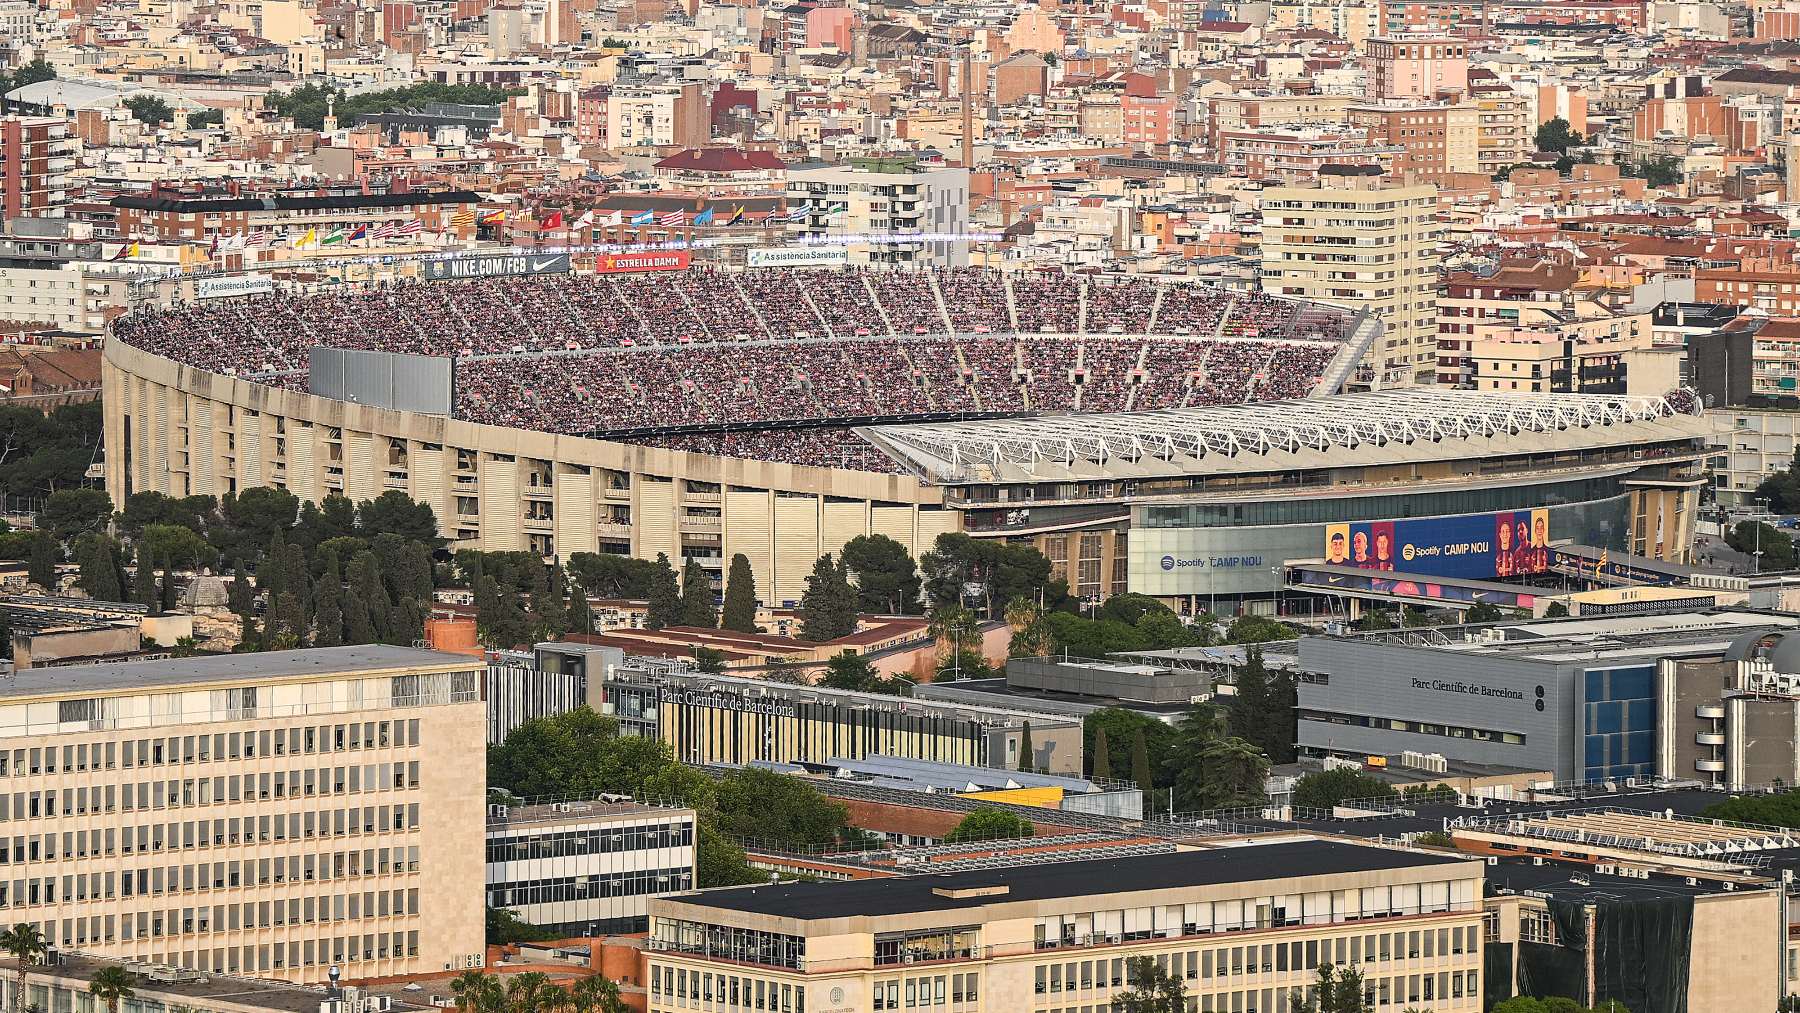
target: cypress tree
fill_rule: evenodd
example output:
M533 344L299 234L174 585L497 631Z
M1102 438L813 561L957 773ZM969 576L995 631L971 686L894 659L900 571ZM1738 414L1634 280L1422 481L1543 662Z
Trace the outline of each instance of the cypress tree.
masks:
M1134 733L1131 748L1132 779L1143 793L1149 794L1154 788L1150 767L1147 742L1143 729L1139 727Z
M132 582L132 601L146 606L154 611L159 605L153 562L147 549L141 546L136 551L136 557Z
M345 643L344 614L342 602L343 590L339 560L335 549L325 548L318 553L321 572L313 589L313 609L315 630L314 646L321 647L339 646Z
M27 578L29 582L44 588L50 595L57 592L56 567L60 554L60 549L54 538L47 534L41 534L31 541L28 563Z
M117 577L116 563L109 539L101 535L89 533L81 535L76 544L76 560L79 567L79 583L83 590L91 597L99 601L120 601L122 592Z
M1235 681L1235 691L1229 703L1227 712L1231 734L1250 742L1269 754L1270 708L1269 691L1261 648L1252 646L1246 649L1246 660Z
M356 554L346 569L346 585L356 593L366 610L374 632L374 639L360 642L373 643L392 643L392 605L380 575L378 563L372 551L364 550Z
M0 608L0 659L11 660L13 656L13 638L9 614L4 608Z
M714 594L709 576L696 560L690 558L686 563L682 574L681 625L712 629L718 625L718 615L713 604Z
M651 580L646 618L646 626L651 629L661 629L667 626L680 624L681 614L681 593L676 574L667 554L658 553L656 567Z
M170 612L175 608L177 596L176 583L176 577L172 559L165 558L163 562L160 592L160 606L163 612Z
M378 634L371 615L371 611L357 587L353 586L345 592L343 609L344 617L344 639L350 644L366 644L378 642Z
M721 628L738 632L756 633L756 592L754 575L749 561L743 553L733 555L728 574L721 618Z
M578 580L571 579L568 615L568 628L570 632L594 633L593 617L586 590Z
M276 596L270 608L267 620L266 640L274 649L294 649L304 647L306 642L307 619L304 601L296 591L284 591Z
M802 630L800 638L814 642L829 641L854 633L856 629L856 594L849 581L848 572L841 562L835 562L829 553L818 558L808 578L799 609Z
M1101 727L1096 730L1092 755L1090 759L1090 776L1098 778L1111 778L1113 775L1108 738L1105 728Z
M1022 721L1019 743L1019 756L1017 769L1022 772L1035 772L1037 768L1035 763L1034 746L1032 741L1030 721Z

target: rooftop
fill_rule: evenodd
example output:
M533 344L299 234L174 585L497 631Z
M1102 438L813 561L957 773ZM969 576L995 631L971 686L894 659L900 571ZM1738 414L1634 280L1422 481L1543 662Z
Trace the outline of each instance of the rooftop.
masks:
M881 917L920 912L972 909L995 904L1198 887L1322 875L1358 873L1431 866L1468 866L1464 858L1321 840L1304 840L1090 862L1063 863L1045 867L1024 866L937 875L831 883L795 883L704 891L672 897L668 901L743 913L807 920L856 916Z
M468 668L472 663L468 657L427 650L381 645L353 646L140 661L22 670L0 681L0 699L97 693L115 693L200 683L269 681L445 666Z
M865 428L857 431L902 464L926 478L947 483L1038 480L1069 477L1152 477L1335 466L1413 463L1503 454L1508 440L1539 453L1700 437L1708 428L1697 398L1566 394L1521 394L1412 388L1244 405L1120 413L904 424Z
M490 831L520 825L591 823L641 817L653 814L672 814L687 813L691 810L642 803L628 799L614 801L602 799L598 800L557 802L511 806L490 805L487 826Z

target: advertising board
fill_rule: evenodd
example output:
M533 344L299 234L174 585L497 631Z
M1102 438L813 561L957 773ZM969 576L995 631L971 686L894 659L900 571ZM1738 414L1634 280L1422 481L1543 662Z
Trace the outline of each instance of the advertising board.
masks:
M568 254L509 254L501 255L432 260L425 262L425 277L432 281L523 275L561 274L571 271L571 260Z
M1437 518L1329 524L1325 528L1323 559L1328 563L1366 569L1472 579L1504 578L1545 572L1551 565L1549 509Z
M789 247L754 248L747 251L746 264L750 268L781 267L843 266L848 264L848 251L846 247L804 246L788 246Z
M241 275L201 278L195 281L195 297L200 300L252 295L269 294L274 291L273 280L266 274L245 274Z

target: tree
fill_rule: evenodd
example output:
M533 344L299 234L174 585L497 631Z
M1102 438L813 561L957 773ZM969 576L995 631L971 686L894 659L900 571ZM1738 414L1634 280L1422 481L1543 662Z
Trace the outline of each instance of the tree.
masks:
M656 570L649 590L645 626L653 630L680 624L682 608L681 593L675 570L666 554L659 553L656 560Z
M1035 828L1030 821L1007 810L992 806L978 806L967 814L944 838L944 842L949 844L992 840L1026 838L1034 836Z
M1144 727L1140 727L1134 730L1131 742L1131 768L1132 780L1141 792L1148 794L1154 791L1155 787L1149 756L1149 747Z
M335 550L327 548L319 552L322 571L314 585L314 647L334 647L345 643L344 591L340 566ZM359 637L373 632L366 605L358 601L357 633ZM368 640L356 639L351 643L368 643Z
M717 824L722 832L745 840L760 839L791 847L814 847L834 844L842 838L849 827L848 811L841 803L824 796L803 780L784 773L758 768L735 768L719 779L716 794Z
M1365 987L1365 981L1361 972L1350 966L1338 968L1329 963L1321 963L1317 969L1317 984L1304 992L1298 989L1292 991L1290 1007L1296 1013L1370 1013L1374 1007Z
M747 556L739 552L733 555L728 572L720 622L722 629L744 633L756 633L757 600L754 574Z
M153 612L159 607L160 603L156 588L154 565L146 547L141 545L137 548L132 575L131 600L135 603L147 606Z
M504 989L497 977L480 970L468 970L451 980L450 987L458 1010L468 1013L506 1013ZM489 942L492 943L496 925L495 909L488 909Z
M546 641L558 639L568 631L569 627L566 599L566 583L560 567L553 563L547 564L540 562L530 569L530 630L533 640Z
M1113 778L1109 742L1105 727L1100 727L1095 730L1093 743L1089 757L1089 776L1095 778Z
M53 595L57 593L57 565L60 561L61 551L55 539L49 534L40 532L30 543L30 553L28 561L27 580L31 583L44 588L46 592Z
M1569 609L1565 603L1558 601L1552 601L1546 608L1543 618L1562 618L1570 616Z
M48 946L47 940L37 925L20 921L11 928L0 934L0 950L12 956L17 963L13 1013L21 1013L28 971L30 967L42 962Z
M1148 956L1129 957L1126 964L1127 980L1133 987L1114 996L1111 1007L1114 1013L1183 1013L1188 1008L1184 982Z
M1132 774L1128 767L1123 773L1118 768L1118 761L1128 759L1128 748L1140 730L1145 738L1150 767L1156 788L1167 786L1162 776L1169 753L1176 739L1176 729L1170 725L1134 711L1116 707L1094 710L1083 718L1084 752L1091 757L1097 752L1096 739L1103 732L1109 746L1118 744L1117 756L1107 756L1107 767L1092 766L1092 775L1120 780Z
M1352 623L1352 627L1361 631L1381 631L1395 628L1395 623L1387 611L1378 607L1368 607L1361 616Z
M980 539L959 532L942 534L919 562L924 594L939 608L961 605L967 596L982 599L981 616L991 620L1006 603L1020 597L1036 600L1041 596L1046 610L1063 608L1069 597L1064 582L1052 580L1050 560L1032 546Z
M96 970L89 980L89 992L103 1003L109 1013L118 1013L120 1001L135 996L133 985L135 979L133 975L120 966L107 966Z
M1624 163L1621 167L1621 174L1628 177L1640 177L1646 180L1648 185L1655 188L1664 188L1673 186L1681 182L1685 175L1682 161L1674 156L1664 155L1651 155L1638 164Z
M4 609L0 609L0 659L12 660L14 655L13 646L13 635L9 615Z
M649 560L606 553L577 552L569 556L568 565L572 579L594 596L605 599L643 600L651 597L651 590L658 572L658 564Z
M1755 496L1769 500L1769 508L1774 512L1780 514L1800 513L1800 448L1797 448L1789 467L1766 477L1756 488Z
M1266 741L1262 745L1272 764L1284 764L1294 762L1298 735L1298 713L1297 682L1292 671L1282 670L1269 679L1269 724Z
M1253 646L1246 649L1244 666L1237 672L1233 693L1227 707L1228 724L1233 734L1256 744L1266 753L1271 720L1268 682L1261 649Z
M1537 150L1562 154L1572 147L1579 146L1582 142L1582 134L1571 130L1567 120L1559 116L1551 119L1538 127L1534 137Z
M118 562L118 544L105 534L85 533L77 538L75 544L75 560L79 568L78 584L92 598L99 601L116 602L123 600L124 593Z
M1497 622L1505 618L1505 613L1495 604L1488 602L1479 602L1463 614L1463 622L1472 624Z
M586 591L579 584L570 581L570 591L567 626L570 631L582 633L593 633L595 629L594 617Z
M910 685L903 679L881 677L867 657L849 652L845 652L828 659L826 672L818 684L823 687L839 690L903 695Z
M140 539L165 569L195 569L211 566L218 561L216 551L207 539L189 527L176 524L157 523L144 527Z
M392 643L393 623L392 602L380 573L378 560L371 550L362 550L350 559L344 570L345 584L350 594L367 610L369 625L375 638L363 643Z
M1266 798L1263 788L1269 761L1254 745L1240 738L1223 734L1221 717L1211 706L1200 704L1190 708L1177 726L1174 743L1165 762L1176 809L1192 811L1263 804Z
M1347 767L1309 773L1296 780L1292 801L1295 806L1323 810L1329 810L1346 800L1394 797L1397 793L1390 785L1378 778Z
M829 553L817 559L812 572L808 577L798 610L801 626L800 638L815 643L831 641L855 633L857 626L856 595L842 561L835 561Z
M1032 741L1030 722L1026 720L1022 722L1018 745L1018 764L1017 769L1022 772L1035 772L1037 768L1034 745Z
M842 559L857 588L857 608L859 612L895 615L918 613L921 584L916 563L903 545L890 537L878 534L853 537L842 549Z
M1293 639L1295 635L1292 629L1279 621L1264 617L1246 613L1234 619L1228 628L1225 639L1228 644L1249 644Z
M159 97L148 95L139 95L128 99L124 103L138 122L154 127L172 121L174 113L169 104Z
M722 651L704 646L693 647L692 653L695 664L702 673L719 674L725 671L728 657Z
M37 517L38 526L47 530L59 541L69 543L81 535L102 531L113 512L113 503L104 489L77 488L57 490L47 498Z
M1767 794L1743 795L1726 799L1709 806L1700 813L1704 818L1800 829L1800 790L1791 789Z
M486 940L489 945L506 945L527 942L543 942L562 938L558 932L525 922L511 909L488 907L486 911ZM461 993L456 992L456 980L452 980L452 991L461 999ZM481 972L468 972L479 976Z
M271 649L280 650L297 649L305 646L307 633L310 624L306 612L302 590L285 591L273 597L266 620L265 641ZM353 602L357 598L353 591L346 600Z
M1795 554L1792 537L1772 526L1759 521L1745 520L1737 523L1727 534L1726 541L1730 548L1745 554L1761 552L1761 570L1780 570L1791 569L1795 564Z
M1051 652L1053 640L1044 612L1030 599L1016 598L1007 604L1003 617L1013 631L1009 644L1008 653L1009 658L1026 657L1047 657Z
M419 542L434 548L442 544L437 520L429 504L413 500L403 492L389 489L374 499L360 503L356 510L356 532L366 538L385 533L395 534L406 540Z
M718 626L718 614L714 606L714 594L710 578L696 559L688 558L682 574L680 625L710 629Z

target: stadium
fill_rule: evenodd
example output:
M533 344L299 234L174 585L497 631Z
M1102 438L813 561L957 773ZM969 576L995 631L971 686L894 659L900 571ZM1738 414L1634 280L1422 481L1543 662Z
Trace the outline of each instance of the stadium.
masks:
M765 602L797 601L814 560L861 533L886 534L920 554L944 531L1032 541L1087 597L1137 589L1194 607L1201 597L1269 594L1283 560L1322 555L1323 523L1542 508L1556 510L1559 534L1628 548L1639 527L1671 547L1691 512L1703 425L1683 398L1528 397L1400 391L1339 395L1380 333L1379 321L1344 309L1174 281L966 268L923 271L775 268L726 271L689 264L685 256L573 263L567 258L499 257L451 271L439 260L404 262L386 278L354 285L261 276L157 281L113 327L104 374L110 490L117 502L138 490L217 495L267 483L312 500L337 492L361 501L395 488L431 505L458 545L564 556L584 550L694 558L717 575L736 552L749 557Z

